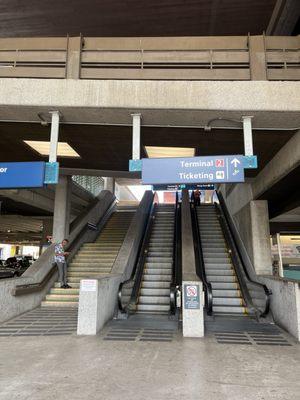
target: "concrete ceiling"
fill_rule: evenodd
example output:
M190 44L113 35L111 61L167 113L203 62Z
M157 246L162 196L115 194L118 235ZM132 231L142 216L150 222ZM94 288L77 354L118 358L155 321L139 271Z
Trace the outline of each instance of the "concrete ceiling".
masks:
M267 29L277 0L143 0L50 0L28 0L21 2L17 0L0 0L0 36L5 37L28 36L61 36L82 34L86 36L178 36L219 35L237 35L260 34Z
M60 159L61 167L70 168L80 168L105 170L128 171L128 162L131 157L132 128L128 126L65 125L60 126L60 141L67 142L80 154L81 158L66 158ZM216 129L207 132L202 129L164 127L162 128L142 127L142 146L160 146L195 147L197 155L243 154L243 137L242 130ZM15 123L0 123L0 158L2 162L17 161L25 161L46 160L25 144L22 140L41 140L48 141L50 136L50 127L37 124ZM294 132L290 131L265 131L254 131L254 150L259 160L259 170L248 170L247 176L255 176L291 137ZM147 156L142 150L142 157Z
M30 218L18 215L0 215L0 232L6 232L11 233L9 232L36 233L40 233L43 228L43 224L42 220Z

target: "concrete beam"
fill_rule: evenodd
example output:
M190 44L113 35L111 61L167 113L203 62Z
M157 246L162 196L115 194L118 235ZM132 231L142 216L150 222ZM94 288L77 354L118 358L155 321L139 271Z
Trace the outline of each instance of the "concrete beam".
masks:
M89 110L93 110L93 116L101 110L101 114L108 109L126 109L127 121L130 121L130 114L142 109L164 110L168 109L181 110L210 110L215 111L232 110L265 112L274 111L300 111L300 82L245 81L228 82L224 81L148 81L96 80L18 79L2 78L0 82L0 105L5 106L26 107L34 107L37 113L45 107L50 109L67 110L72 108ZM62 112L65 118L65 111Z
M282 36L287 36L291 35L297 23L300 13L300 4L299 0L277 0L268 26L266 32L267 35Z
M252 184L253 199L258 198L262 194L285 176L294 169L300 165L300 131L298 131L280 150L273 158L256 177Z

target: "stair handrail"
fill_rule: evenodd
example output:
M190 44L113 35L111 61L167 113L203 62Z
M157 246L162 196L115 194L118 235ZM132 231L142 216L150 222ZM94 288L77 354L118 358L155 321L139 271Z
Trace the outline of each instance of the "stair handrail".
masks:
M137 303L139 295L142 280L144 269L145 260L148 252L149 243L157 205L154 195L152 205L149 213L149 217L146 221L144 229L143 239L140 244L137 260L132 271L130 278L125 281L120 283L118 291L118 308L120 312L127 315L129 311L133 311ZM130 296L129 302L124 307L122 303L122 291L124 286L131 282L133 283L133 287Z
M190 201L190 205L192 220L192 224L194 243L194 247L196 267L196 273L203 283L205 298L205 308L208 316L213 314L213 300L212 287L211 283L207 281L206 273L205 269L205 265L202 248L202 244L199 225L195 203Z
M266 317L270 309L270 297L272 293L266 285L250 277L249 270L250 268L253 274L255 271L246 249L233 219L229 212L221 192L217 192L217 196L220 204L214 204L219 212L221 226L227 243L230 249L230 252L233 263L241 289L243 295L245 299L246 303L250 310L253 310L257 317ZM262 311L259 307L255 305L252 297L247 285L247 282L262 291L264 295L264 306Z
M172 280L170 286L170 312L173 316L176 312L177 304L176 305L177 293L180 289L182 280L181 255L181 205L179 201L179 196L176 190L176 198L174 216L175 216L174 221L173 244L173 250L172 273Z
M66 250L71 253L68 258L68 262L70 262L72 258L72 254L76 248L78 243L80 239L83 234L90 230L94 231L96 230L100 232L106 223L110 216L114 210L116 205L116 200L113 200L111 204L97 224L95 224L88 222L85 224L76 236L70 243L67 247ZM29 294L40 291L45 287L49 280L54 274L57 271L57 267L53 259L53 263L52 267L44 278L40 282L34 283L30 283L21 285L17 285L12 291L12 296L17 296ZM53 254L54 257L54 251Z

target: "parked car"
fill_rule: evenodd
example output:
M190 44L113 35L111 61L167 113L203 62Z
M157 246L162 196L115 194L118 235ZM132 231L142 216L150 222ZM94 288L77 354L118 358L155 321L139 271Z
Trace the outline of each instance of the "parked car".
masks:
M0 278L4 279L5 278L18 277L22 275L27 269L30 265L30 260L26 257L21 256L18 256L14 257L9 257L1 267L0 265Z
M6 265L1 265L0 268L0 279L11 278L20 276L18 274L18 272L15 268L4 266Z

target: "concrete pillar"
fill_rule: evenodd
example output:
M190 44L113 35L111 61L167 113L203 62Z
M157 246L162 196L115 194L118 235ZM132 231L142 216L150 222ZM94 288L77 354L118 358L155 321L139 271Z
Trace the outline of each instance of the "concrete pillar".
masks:
M115 194L115 179L111 177L105 177L104 180L104 190L108 190L113 194Z
M182 315L183 337L204 337L204 300L202 282L196 274L196 268L193 238L192 224L189 200L189 195L187 190L182 190L182 197L181 221L182 227L182 293Z
M70 176L60 176L58 184L56 185L54 206L53 227L53 241L58 242L69 236L70 217L71 205L71 196L72 184Z
M267 201L261 200L254 200L256 201L251 201L237 213L233 216L236 222L243 241L253 264L255 270L258 275L272 275L271 245L270 240L269 218Z
M43 220L43 226L42 235L40 243L40 253L41 255L44 246L48 244L47 238L48 236L52 236L53 228L53 219L49 217L50 218L44 219Z

